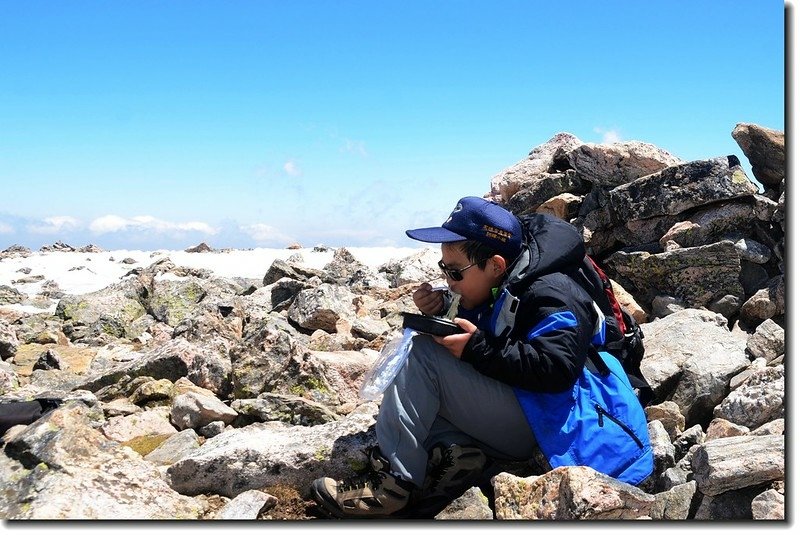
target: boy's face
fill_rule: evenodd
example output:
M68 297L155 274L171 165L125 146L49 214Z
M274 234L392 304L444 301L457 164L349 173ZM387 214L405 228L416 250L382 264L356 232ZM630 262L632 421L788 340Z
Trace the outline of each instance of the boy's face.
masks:
M444 277L451 291L461 296L460 305L466 309L473 309L488 301L492 297L491 290L501 283L506 266L504 257L497 255L488 260L483 270L477 264L460 272L464 279L457 281L448 276ZM442 253L442 261L448 269L461 270L472 263L456 243L443 243L441 247Z

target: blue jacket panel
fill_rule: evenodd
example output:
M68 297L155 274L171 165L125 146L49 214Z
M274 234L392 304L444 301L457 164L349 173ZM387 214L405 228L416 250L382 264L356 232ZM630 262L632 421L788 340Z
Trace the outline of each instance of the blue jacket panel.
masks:
M586 466L636 486L653 472L654 461L645 414L618 360L608 353L600 352L601 357L611 371L606 377L585 367L572 389L558 393L540 393L514 389L517 397L542 451L553 468L561 466Z

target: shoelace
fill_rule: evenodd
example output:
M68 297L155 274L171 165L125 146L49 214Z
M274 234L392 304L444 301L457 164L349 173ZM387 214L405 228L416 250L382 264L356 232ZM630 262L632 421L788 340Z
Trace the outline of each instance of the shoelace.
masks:
M337 492L343 492L356 489L370 487L373 489L377 488L387 476L385 473L372 470L370 470L365 473L353 476L342 481L337 484Z
M447 470L455 465L453 458L451 449L444 450L441 462L431 470L431 479L432 477L431 489L435 489L441 481Z

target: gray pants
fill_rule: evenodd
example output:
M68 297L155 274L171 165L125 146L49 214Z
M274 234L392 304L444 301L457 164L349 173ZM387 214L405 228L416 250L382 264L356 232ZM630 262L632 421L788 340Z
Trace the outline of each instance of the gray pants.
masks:
M389 459L393 472L421 488L424 481L429 449L438 443L479 446L489 456L511 460L527 460L533 456L537 444L511 386L481 374L470 365L454 357L428 335L417 335L413 338L411 351L406 362L384 393L377 419L376 430L379 448L384 456Z

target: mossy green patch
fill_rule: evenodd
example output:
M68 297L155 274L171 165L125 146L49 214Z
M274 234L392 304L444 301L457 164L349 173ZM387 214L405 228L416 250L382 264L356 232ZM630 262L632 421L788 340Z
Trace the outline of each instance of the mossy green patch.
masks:
M168 438L173 435L167 434L160 434L156 435L151 435L136 437L127 441L123 442L123 445L131 448L142 456L144 456L150 453L158 447Z
M304 397L307 392L314 392L325 395L330 394L330 390L320 378L312 377L306 377L299 383L290 387L289 390L293 395Z
M89 304L87 300L82 300L76 303L64 302L61 308L60 312L63 319L75 319L79 312L88 308Z
M732 173L731 178L732 182L736 184L743 184L749 182L749 181L745 173L741 169L737 169Z
M354 459L348 460L348 464L353 472L360 473L367 469L367 463Z
M314 452L314 459L318 461L322 462L329 459L331 452L330 448L323 446Z
M321 379L314 377L309 377L303 382L308 386L309 390L314 390L323 393L329 393L329 390L325 384Z

